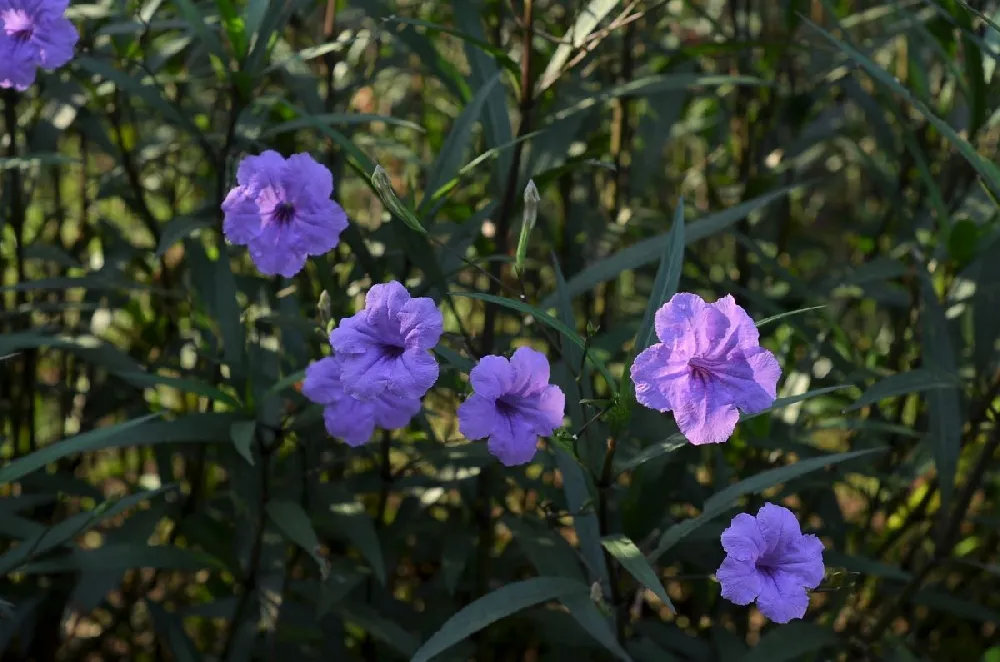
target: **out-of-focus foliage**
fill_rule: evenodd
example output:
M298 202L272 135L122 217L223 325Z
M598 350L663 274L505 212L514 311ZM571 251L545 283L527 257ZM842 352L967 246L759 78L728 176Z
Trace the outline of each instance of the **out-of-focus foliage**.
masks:
M998 6L983 0L704 0L404 0L147 0L101 1L68 10L81 35L75 60L22 94L4 93L0 266L0 649L4 660L603 660L733 662L800 660L996 660L1000 614L1000 477L997 473L1000 306ZM784 368L774 409L743 421L727 445L695 447L678 439L672 417L632 407L627 366L649 338L649 312L674 290L737 297ZM355 313L368 286L391 279L437 301L445 315L441 376L412 425L354 450L324 434L319 410L296 392L307 364L327 354L326 323ZM242 249L223 242L219 207L242 155L307 151L334 172L337 198L352 220L340 246L291 279L263 279ZM804 620L781 626L721 599L713 574L723 557L718 536L735 512L754 511L766 500L787 505L826 545L827 574ZM544 444L531 467L504 469L480 443L462 440L454 417L475 358L528 343L547 352L567 400L568 426ZM529 178L540 196L536 214L523 212Z

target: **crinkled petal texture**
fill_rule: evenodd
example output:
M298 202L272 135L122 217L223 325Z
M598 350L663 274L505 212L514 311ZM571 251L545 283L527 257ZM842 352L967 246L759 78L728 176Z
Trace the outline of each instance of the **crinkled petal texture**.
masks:
M488 438L488 450L506 466L513 466L529 463L535 454L539 436L550 436L562 423L565 411L565 395L557 386L549 384L550 366L544 354L529 348L519 348L510 359L493 355L484 357L470 373L470 379L474 392L458 409L460 432L469 439Z
M773 354L759 345L759 335L753 321L730 295L710 304L691 293L678 293L658 310L655 317L655 329L660 342L652 345L637 356L630 370L638 403L661 412L672 411L681 431L692 444L724 443L733 433L741 411L748 413L763 411L773 404L781 368Z
M405 398L390 394L369 401L360 401L345 393L341 379L341 367L337 359L330 357L308 365L302 391L310 401L323 405L325 426L330 435L344 440L348 445L356 447L369 441L376 427L390 430L405 427L421 408L419 399Z
M756 600L762 613L774 622L783 623L804 616L809 604L808 591L817 587L823 578L825 570L822 557L823 544L816 536L801 533L800 526L793 513L784 507L768 503L761 508L755 517L745 514L737 515L722 535L721 542L727 554L716 574L722 588L722 596L735 604L746 605Z
M224 215L223 232L233 244L246 245L257 268L265 275L293 276L303 268L308 256L325 254L337 246L341 234L348 224L345 211L330 198L333 191L333 180L329 170L305 154L297 154L285 159L271 149L258 155L246 157L240 164L237 174L237 186L230 191L222 205Z
M41 67L47 70L53 70L64 65L72 58L79 35L73 24L63 16L68 4L60 0L0 0L0 83L0 87L24 90L34 82L36 68Z
M430 350L438 343L443 329L442 315L430 298L411 298L407 290L400 283L393 281L371 287L367 295L365 309L344 320L331 332L330 341L342 364L345 390L358 399L369 400L386 393L406 398L422 398L438 379L439 367Z

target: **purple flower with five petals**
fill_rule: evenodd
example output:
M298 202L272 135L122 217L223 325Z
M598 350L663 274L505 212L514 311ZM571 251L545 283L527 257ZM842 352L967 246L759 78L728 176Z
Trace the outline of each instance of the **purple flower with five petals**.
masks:
M292 277L304 267L308 255L323 255L338 246L340 234L348 225L346 213L331 197L333 190L333 180L330 171L305 153L293 155L287 159L270 149L257 156L248 156L240 163L237 174L238 186L231 190L222 205L224 216L223 233L234 244L247 245L252 259L262 274Z
M550 368L545 355L531 348L523 347L516 350L509 361L504 357L492 355L484 357L469 374L474 392L458 409L459 427L462 434L470 439L488 438L488 450L506 466L513 466L527 463L534 457L539 436L550 436L562 424L565 410L565 396L558 386L549 384Z
M737 515L721 536L721 543L727 554L716 574L722 588L722 597L738 605L747 605L756 600L759 609L767 617L776 623L785 623L796 618L802 618L810 604L807 590L816 588L824 578L823 544L816 536L801 533L800 526L793 513L784 507L768 503L760 509L755 517L745 513Z
M342 439L350 446L357 447L369 441L376 427L389 430L403 428L421 410L421 401L416 398L407 398L391 393L385 393L371 400L359 400L345 393L341 379L341 367L335 357L327 357L308 366L301 392L311 401L323 405L325 426L330 435Z
M371 400L388 393L406 398L421 398L436 382L439 372L438 364L430 351L439 341L443 328L442 315L431 298L412 298L403 285L395 281L373 286L366 295L365 308L352 317L343 320L330 334L330 342L342 367L341 376L346 392L359 400Z
M69 4L67 0L0 0L0 88L12 88L24 90L34 83L37 67L51 71L66 64L72 57L79 35L72 23L63 16Z
M775 356L759 345L759 334L753 321L730 295L710 304L693 294L678 293L659 309L655 316L655 329L660 342L639 353L630 369L638 403L661 412L672 411L680 430L690 442L696 445L725 442L734 431L740 412L757 413L770 407L776 398L776 387L781 371Z

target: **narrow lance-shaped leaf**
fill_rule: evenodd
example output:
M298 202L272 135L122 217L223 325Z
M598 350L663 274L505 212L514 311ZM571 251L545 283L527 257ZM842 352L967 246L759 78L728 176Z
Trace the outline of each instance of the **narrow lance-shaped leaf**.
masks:
M844 409L844 412L855 410L894 396L904 395L916 392L944 388L956 388L959 384L957 377L953 374L942 373L930 369L920 368L911 371L888 376L871 386L855 403Z
M281 531L284 536L307 552L314 560L320 568L321 574L325 576L329 567L328 561L320 555L320 542L308 516L301 506L295 502L284 500L271 500L266 505L266 512L276 527Z
M529 180L524 192L524 208L519 239L516 252L515 266L516 272L523 275L523 266L525 259L529 240L531 232L536 222L540 197L537 189L533 181Z
M479 631L490 624L526 608L540 603L575 595L587 595L588 589L586 585L570 579L553 577L538 577L509 584L480 598L467 606L449 619L412 657L411 662L427 662L437 655Z
M829 466L869 455L884 452L886 448L877 448L812 458L762 472L727 487L706 500L701 514L672 526L662 535L657 548L647 556L652 563L683 538L704 524L718 516L730 507L740 497L749 494L758 493L780 483L784 483Z
M674 612L676 610L654 570L641 551L631 540L623 535L604 537L601 542L605 549L620 562L625 569L638 581L652 592Z

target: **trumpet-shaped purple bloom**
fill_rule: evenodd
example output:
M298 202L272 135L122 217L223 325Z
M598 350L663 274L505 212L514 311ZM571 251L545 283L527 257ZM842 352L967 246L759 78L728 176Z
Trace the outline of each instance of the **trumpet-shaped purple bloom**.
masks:
M655 316L655 329L660 342L639 353L630 369L638 403L661 412L672 411L681 431L692 444L720 443L729 439L739 418L739 411L754 413L768 409L775 399L780 367L773 353L759 346L759 336L754 322L730 295L710 305L695 294L678 293L659 309Z
M325 426L330 435L342 439L350 446L357 447L369 441L376 427L392 430L405 427L420 410L421 404L419 398L407 398L391 393L384 393L377 398L361 401L345 393L341 376L341 366L336 358L328 357L307 366L302 392L309 400L324 406L324 418Z
M822 555L824 546L816 536L802 533L794 514L786 508L768 503L761 508L755 517L745 513L737 515L721 536L721 543L727 554L716 574L722 588L722 597L738 605L747 605L756 600L758 607L765 616L780 624L805 615L809 602L807 590L816 588L822 581L825 571Z
M38 66L50 71L66 64L72 57L79 36L74 26L64 15L68 5L68 0L0 0L0 88L27 89L34 81Z
M304 267L307 256L325 254L338 245L340 234L349 225L344 210L330 198L334 189L331 172L306 153L296 154L286 159L276 152L269 149L258 156L248 156L240 163L237 174L238 186L231 190L222 205L224 216L223 233L234 244L247 245L252 259L261 273L268 275L294 276Z
M469 439L488 438L488 450L506 466L513 466L527 463L534 457L539 436L550 436L562 423L565 410L565 396L558 386L549 384L550 366L544 354L529 348L523 347L516 350L509 361L504 357L492 355L484 357L469 374L474 392L458 409L460 432Z
M406 398L421 398L436 382L439 372L438 363L429 351L438 343L443 329L442 315L431 298L412 298L403 285L395 281L373 286L366 295L365 308L352 317L343 320L330 334L330 342L342 366L341 376L347 393L361 400L371 400L387 393Z

